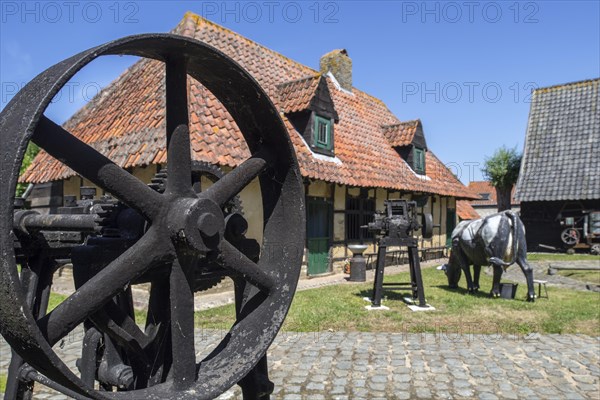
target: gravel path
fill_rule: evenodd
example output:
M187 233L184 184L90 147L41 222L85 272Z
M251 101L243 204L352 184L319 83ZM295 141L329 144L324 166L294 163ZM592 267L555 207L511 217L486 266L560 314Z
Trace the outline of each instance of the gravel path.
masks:
M562 266L579 267L586 266L600 267L600 259L597 261L558 261L530 262L534 272L534 279L545 280L548 286L555 286L575 290L585 291L589 290L590 284L564 276L558 274L552 275L547 275L549 265L558 266ZM525 278L519 266L515 264L507 268L501 277L504 279L526 284ZM484 268L485 273L489 275L493 275L492 268Z

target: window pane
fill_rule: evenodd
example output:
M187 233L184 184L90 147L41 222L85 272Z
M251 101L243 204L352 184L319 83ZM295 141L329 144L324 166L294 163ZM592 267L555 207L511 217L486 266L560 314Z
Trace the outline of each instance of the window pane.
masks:
M318 126L319 124L318 138L319 142L323 144L327 144L328 142L327 128L327 124L321 121L319 121Z
M360 199L352 197L347 197L346 204L346 238L349 240L360 240L360 230L359 232L360 218L359 209L360 203Z
M366 239L372 239L373 235L361 227L373 221L373 217L375 210L375 200L371 198L347 197L346 204L346 238L350 241L356 241Z
M416 148L414 150L414 170L418 172L425 172L425 154L424 150Z
M315 144L319 147L327 149L332 149L331 130L331 120L322 117L316 116L315 117L314 136Z
M365 199L363 203L363 207L361 219L361 225L368 225L368 223L373 222L374 218L375 208L375 199ZM362 229L362 238L367 239L373 239L373 234L366 229Z
M348 240L360 240L360 234L359 227L360 225L359 221L360 215L358 214L352 214L348 213L346 217L346 231Z

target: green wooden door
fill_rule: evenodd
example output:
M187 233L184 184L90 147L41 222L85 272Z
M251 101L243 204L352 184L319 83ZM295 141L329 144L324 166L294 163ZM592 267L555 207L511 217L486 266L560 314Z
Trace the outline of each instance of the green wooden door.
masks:
M331 226L332 222L331 204L324 199L318 198L309 198L307 202L307 242L309 255L308 260L308 275L315 275L322 274L329 271L329 251Z
M457 210L448 208L447 210L446 225L446 246L451 248L452 244L452 240L451 235L456 225L456 211Z

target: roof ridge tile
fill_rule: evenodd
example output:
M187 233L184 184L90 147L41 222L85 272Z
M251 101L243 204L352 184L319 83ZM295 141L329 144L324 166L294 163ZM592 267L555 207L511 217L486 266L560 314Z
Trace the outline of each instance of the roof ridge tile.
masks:
M546 92L555 90L566 89L570 89L571 86L576 86L583 87L589 85L589 84L600 83L600 78L592 78L583 80L579 81L575 81L543 87L537 88L532 91L537 92Z

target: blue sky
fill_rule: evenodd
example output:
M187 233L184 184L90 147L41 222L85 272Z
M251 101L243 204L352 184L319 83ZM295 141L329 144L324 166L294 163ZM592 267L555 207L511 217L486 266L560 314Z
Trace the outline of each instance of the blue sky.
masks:
M18 88L44 69L82 50L129 34L170 31L188 11L193 11L310 67L317 68L320 56L335 48L346 48L353 61L354 86L384 101L401 120L421 118L429 146L464 182L482 179L480 168L485 158L502 145L522 149L529 110L530 89L600 76L600 1L309 1L264 1L234 2L212 1L4 1L0 3L0 107L4 107ZM118 76L135 59L128 57L109 57L96 62L78 74L46 113L57 122L63 122L105 85Z

